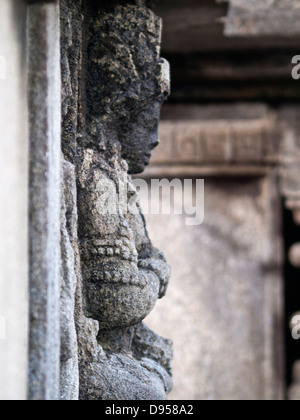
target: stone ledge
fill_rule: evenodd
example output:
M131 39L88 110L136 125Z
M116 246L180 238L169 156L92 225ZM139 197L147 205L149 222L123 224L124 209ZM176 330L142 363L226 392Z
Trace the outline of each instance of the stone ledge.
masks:
M299 0L278 0L275 5L273 0L269 1L255 0L250 1L248 0L230 0L230 7L227 20L226 18L225 36L280 36L289 37L300 35L300 29L299 25L300 15Z
M271 112L267 107L258 104L250 106L243 105L203 107L199 106L166 106L163 112L164 119L161 123L160 128L161 146L153 153L152 164L147 170L145 174L147 176L162 174L169 176L176 174L187 175L243 175L256 176L265 175L269 168L279 163L280 143L280 132L275 113Z
M218 165L207 166L185 165L176 165L172 166L166 165L151 165L144 173L142 177L145 178L166 178L191 177L189 178L198 177L205 177L209 176L216 177L220 176L235 177L237 176L242 177L262 177L266 176L271 172L271 168L267 166L251 165L238 165L234 166Z

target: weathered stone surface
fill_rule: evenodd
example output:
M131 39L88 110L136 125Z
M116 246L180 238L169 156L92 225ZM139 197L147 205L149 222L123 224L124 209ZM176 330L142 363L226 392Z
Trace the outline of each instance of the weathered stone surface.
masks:
M28 273L29 269L28 262L28 148L26 76L23 69L27 66L25 53L26 47L26 15L25 2L18 0L2 0L0 6L1 21L0 32L0 124L1 128L0 157L0 232L1 239L0 252L0 400L25 400L27 395L28 343L28 294L29 284Z
M77 159L79 228L79 243L82 273L81 312L78 331L80 352L80 398L88 400L101 399L164 399L171 388L171 382L169 365L172 352L169 343L141 326L137 330L132 328L143 320L153 308L158 298L165 294L170 272L163 255L153 247L146 231L145 222L137 201L137 193L127 173L141 173L149 161L152 149L158 144L157 130L161 105L169 91L169 64L160 57L161 20L148 9L142 6L105 4L100 8L91 3L89 7L86 108L86 131L78 145ZM108 187L110 192L119 192L115 212L104 194ZM124 205L134 199L133 212L124 211Z
M60 308L61 341L60 358L60 400L79 400L79 352L77 330L76 328L81 315L79 304L78 290L80 286L80 265L77 241L78 220L77 201L76 170L73 164L76 154L77 136L80 135L82 123L81 103L79 99L82 55L82 6L81 1L61 0L60 4L61 62L62 87L62 149L63 153L62 166L61 240L61 285Z
M169 92L168 65L159 54L161 21L147 8L153 1L135 0L122 1L60 0L61 28L58 24L56 3L31 6L29 13L29 80L31 116L31 231L31 328L29 395L31 399L93 400L132 399L165 399L172 386L171 375L172 344L151 331L141 322L166 291L170 274L165 258L151 243L130 175L140 173L149 162L151 151L158 144L157 129L161 104ZM156 236L158 242L170 239L173 252L170 257L178 271L178 289L171 298L173 307L182 317L166 335L175 335L184 332L186 338L179 349L176 369L180 378L173 397L216 399L278 399L282 397L281 355L279 350L281 309L279 272L276 264L280 259L278 224L278 193L271 168L278 164L278 135L285 134L281 152L282 190L297 219L299 210L299 162L297 116L280 124L274 122L277 114L262 106L244 106L214 108L210 119L209 110L189 109L194 118L185 119L178 108L179 122L170 121L163 123L161 131L165 146L155 157L155 165L146 173L193 177L202 174L256 176L250 180L209 182L208 205L208 223L192 233L183 228L183 220L170 227L171 238ZM221 18L227 7L207 0L166 1L169 19L167 50L177 52L218 50L232 48L294 46L298 39L231 40L222 36ZM289 64L285 64L286 55L279 51L279 64L271 83L261 85L261 80L270 78L272 64L262 51L259 63L265 63L264 71L251 62L241 66L246 55L234 66L232 61L225 67L210 61L210 55L200 71L212 83L204 93L202 85L194 90L194 98L245 99L262 98L297 97L297 88L273 82L286 80ZM125 188L124 200L113 214L102 213L108 206L103 186L119 192ZM281 16L275 10L288 1L266 2L273 7L272 33L278 33L278 21L287 16L283 7ZM241 92L227 82L238 79L242 84L246 78L256 81L254 88L247 85ZM192 60L189 78L198 84L198 56ZM59 88L59 30L61 35L62 104ZM0 312L0 340L8 332L5 319ZM133 201L134 214L122 213L126 201ZM62 105L62 158L59 143L60 105ZM156 228L165 233L168 226L161 218ZM185 271L179 255L189 261L191 270ZM257 18L254 31L266 32ZM3 57L0 57L0 79L4 79ZM196 374L185 382L184 375L188 369ZM223 97L215 80L224 81ZM164 320L171 318L164 304L163 311ZM236 6L247 3L232 0ZM19 207L24 212L25 198ZM193 41L185 42L192 33ZM163 328L160 317L158 329Z
M83 349L80 381L81 383L80 400L164 400L172 385L169 374L161 364L161 360L165 360L160 356L158 363L152 355L153 350L149 348L149 354L144 350L136 350L135 359L129 354L122 342L122 352L105 352L102 347L98 345L97 341L92 339L98 331L99 325L91 320L82 318L82 322L80 332L84 331L84 324L87 331L80 336L83 340ZM160 342L160 352L170 357L171 353L170 346ZM159 338L155 335L155 341L158 342ZM144 355L141 357L142 351ZM154 347L154 354L156 350Z
M128 175L142 172L158 142L157 129L161 104L169 92L168 63L160 57L161 20L145 7L156 2L141 0L42 0L28 0L28 30L26 35L26 10L24 0L2 0L0 8L3 23L0 30L0 117L3 140L1 145L0 234L4 238L0 250L0 399L26 399L44 400L165 399L172 386L172 343L158 336L141 322L166 292L171 271L163 254L151 244L132 180ZM299 173L300 155L298 109L273 110L263 105L239 106L166 107L163 115L172 114L161 126L162 147L144 176L161 176L244 175L238 180L207 180L206 224L191 231L180 217L174 224L169 219L150 217L150 226L158 243L166 249L175 268L174 289L170 296L171 307L166 302L148 322L164 334L174 336L177 341L175 398L216 399L282 399L281 317L280 249L278 187L271 169L280 165L281 192L299 225L300 194ZM167 17L165 50L174 53L173 61L180 60L174 83L180 85L174 98L200 101L255 99L290 99L299 97L298 87L290 77L290 57L300 37L274 36L300 33L295 24L299 13L295 0L246 1L232 0L227 25L228 34L244 34L245 38L226 38L222 33L227 5L206 0L165 0L156 6ZM102 213L110 201L102 186L118 192L126 191L114 214ZM294 383L290 390L290 399L299 399L299 363L294 367ZM26 61L28 66L29 108L29 136L26 125ZM299 266L299 247L296 243L290 254L292 264ZM30 344L28 340L28 272L30 276ZM30 352L29 387L26 391L28 346ZM278 48L284 46L288 50L266 53L266 47ZM134 214L122 213L127 200ZM62 145L60 141L60 109L62 116ZM30 146L30 166L27 152L28 142ZM184 59L186 52L196 53Z
M126 192L125 201L129 201L135 193L133 185L128 184L127 166L124 161L119 167L117 156L114 161L114 167L108 174L106 170L106 161L101 160L101 156L89 149L84 158L79 176L80 185L78 198L79 214L79 228L83 277L85 282L84 288L87 305L87 314L94 319L99 320L101 329L111 329L129 327L143 320L153 308L159 295L164 295L164 285L168 278L158 277L151 265L165 264L163 257L153 248L146 232L143 219L138 206L134 215L122 214L122 209L118 206L116 214L105 213L114 209L109 207L109 201L105 200L103 186L106 188L112 181L112 187L116 190L122 185ZM100 204L100 203L107 207L102 215ZM133 300L136 305L131 305ZM89 178L84 174L90 174ZM131 189L127 194L127 188Z
M160 57L161 20L145 7L144 1L121 2L85 3L62 0L60 4L62 34L61 40L62 94L62 139L64 178L61 225L62 272L61 279L61 373L60 398L66 400L79 398L83 400L121 399L165 399L172 386L170 365L172 356L171 342L161 338L140 324L154 306L158 298L165 294L170 272L163 255L152 246L146 230L144 219L137 201L137 194L127 174L141 172L148 163L152 149L157 145L157 129L161 105L169 91L169 64ZM108 184L120 193L120 188L125 187L124 203L120 203L116 214L101 213L101 209L109 210L102 189ZM134 198L135 214L123 213L122 205ZM79 219L77 237L77 208ZM76 163L76 176L74 170L72 163Z
M59 308L60 288L60 199L61 181L60 177L61 155L60 100L61 90L58 5L54 3L28 6L28 68L29 102L30 112L29 117L30 159L30 230L29 234L30 248L30 316L29 400L55 400L59 398L59 370L60 348Z
M163 249L173 269L172 286L164 302L158 303L156 309L144 322L162 335L171 336L174 342L174 391L169 395L172 400L190 399L201 400L275 400L284 398L284 384L282 344L283 315L281 267L282 251L280 243L281 233L279 220L280 210L280 199L277 191L276 177L270 176L264 178L217 179L207 178L205 182L205 222L201 226L190 228L185 225L185 216L146 215L149 231L158 246ZM158 168L155 176L160 177Z
M77 236L77 201L76 182L75 167L67 161L63 161L62 166L62 202L61 225L61 283L60 306L60 335L61 339L60 350L60 400L79 400L79 382L78 349L75 314L75 304L78 278L76 270L76 259L75 255Z
M82 103L80 100L80 85L82 77L82 54L83 40L82 27L83 19L82 4L81 0L76 1L68 0L61 0L60 5L61 61L62 89L62 149L65 158L72 163L74 163L76 152L77 138L81 133L83 123L82 110Z
M157 144L157 130L161 105L169 92L169 72L168 63L160 57L161 28L162 22L148 8L129 6L118 6L111 12L103 12L92 18L89 23L90 36L89 47L87 89L87 120L89 137L85 142L98 142L98 149L102 147L99 137L99 133L108 136L108 131L112 144L116 138L122 145L122 157L128 161L130 173L141 173L149 160L149 153ZM139 153L144 146L144 154Z

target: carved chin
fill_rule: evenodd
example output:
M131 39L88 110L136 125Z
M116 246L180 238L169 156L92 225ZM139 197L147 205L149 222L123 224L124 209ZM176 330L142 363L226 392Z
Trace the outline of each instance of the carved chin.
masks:
M154 307L158 298L159 288L159 283L150 281L145 287L117 284L113 285L109 284L103 284L100 286L92 285L88 288L87 299L87 316L99 321L101 331L117 328L126 328L137 324L143 320L150 313Z
M127 172L131 175L135 175L143 173L147 165L145 164L141 164L138 166L136 165L131 167L130 165L129 167L129 171Z
M146 156L139 162L129 162L129 174L134 175L142 173L149 164L150 162L151 156Z

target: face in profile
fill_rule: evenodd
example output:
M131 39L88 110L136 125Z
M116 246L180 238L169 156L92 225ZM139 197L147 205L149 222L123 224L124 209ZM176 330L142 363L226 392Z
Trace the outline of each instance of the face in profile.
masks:
M135 121L131 122L128 126L126 132L123 131L121 138L122 150L122 157L127 161L129 168L129 174L137 174L143 172L145 168L149 163L153 149L158 146L159 142L158 131L158 127L160 116L161 103L157 102L150 105L148 109L142 110L140 114Z
M152 151L159 144L158 133L161 106L168 95L170 88L169 65L167 61L160 58L161 22L150 10L144 7L117 5L105 12L101 10L89 30L87 79L86 84L86 119L88 129L98 151L100 138L109 145L116 143L117 148L107 148L108 154L121 149L122 157L127 161L130 174L141 173L149 163ZM120 248L118 244L118 252L113 259L93 254L85 260L82 256L82 268L85 281L86 301L88 316L99 321L101 329L105 330L128 327L137 324L151 312L160 294L160 280L156 274L148 270L141 270L136 263L129 262L128 257L120 257ZM90 184L85 196L81 194L81 214L85 216L80 226L86 226L83 230L84 234L88 231L92 238L97 232L107 232L107 236L117 237L115 230L120 228L120 221L116 220L114 224L97 213L100 194L96 170L95 182ZM97 203L90 212L90 201ZM114 234L109 233L110 225L114 229ZM136 249L136 244L132 243L132 249Z
M158 75L157 80L159 87L159 91L156 98L148 101L143 98L140 110L135 117L133 117L125 127L123 126L121 131L120 139L122 147L122 156L128 163L130 174L138 174L143 172L150 161L152 152L159 144L158 128L160 119L160 113L162 104L166 100L170 93L169 63L165 60L161 60L161 73Z
M128 162L130 174L141 173L149 163L152 150L159 144L158 133L158 128L161 106L170 92L169 62L161 58L159 54L161 39L162 21L149 9L145 7L115 5L114 10L102 11L96 18L90 29L90 39L88 45L87 111L87 126L92 127L101 127L101 132L109 138L114 137L120 141L122 148L122 157ZM91 133L94 138L96 133Z

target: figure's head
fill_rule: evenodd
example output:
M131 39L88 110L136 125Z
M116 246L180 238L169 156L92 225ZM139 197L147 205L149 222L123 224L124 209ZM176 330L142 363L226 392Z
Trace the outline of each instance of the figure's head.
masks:
M169 66L168 62L160 57L161 29L161 19L155 16L152 11L144 7L130 6L125 7L118 5L111 11L103 11L91 29L88 56L89 54L88 101L88 112L90 125L98 126L98 130L113 130L121 143L123 158L127 160L130 173L141 173L149 162L152 150L159 144L158 133L158 127L161 105L170 93L170 87Z

